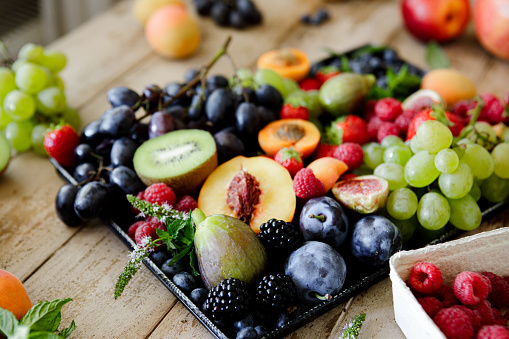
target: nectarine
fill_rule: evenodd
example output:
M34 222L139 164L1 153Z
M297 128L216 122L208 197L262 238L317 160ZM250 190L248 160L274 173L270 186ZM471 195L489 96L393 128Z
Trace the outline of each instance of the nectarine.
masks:
M159 8L166 5L179 4L185 7L184 3L180 0L136 0L133 5L132 10L133 14L138 21L143 25L145 25L150 16Z
M171 58L184 58L189 56L194 53L197 49L201 40L200 29L197 22L182 5L167 5L160 8L153 13L148 20L145 27L145 35L148 42L153 49L160 55Z
M509 1L505 0L478 0L475 2L474 13L474 25L477 38L486 50L501 58L509 60Z
M6 309L13 313L15 317L19 320L27 313L29 309L33 306L23 285L17 277L7 271L0 269L0 308Z
M430 89L436 92L443 100L446 107L454 105L457 102L461 100L473 99L477 92L475 86L471 80L458 70L452 69L435 69L426 73L422 79L421 84L421 89Z

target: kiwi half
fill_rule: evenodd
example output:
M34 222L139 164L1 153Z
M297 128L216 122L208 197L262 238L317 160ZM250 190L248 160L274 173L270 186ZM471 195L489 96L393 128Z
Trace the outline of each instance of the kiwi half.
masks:
M155 183L165 183L173 189L177 195L192 194L201 186L209 174L216 168L218 163L216 145L212 135L207 131L195 129L173 131L147 141L142 144L136 151L133 158L134 168L136 172L144 184L148 186Z

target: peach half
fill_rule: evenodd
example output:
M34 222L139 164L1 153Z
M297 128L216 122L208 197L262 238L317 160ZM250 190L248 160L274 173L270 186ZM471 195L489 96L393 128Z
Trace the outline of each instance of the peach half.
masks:
M238 218L246 223L258 234L260 229L260 225L272 218L288 221L292 221L296 207L296 197L293 189L291 176L285 168L273 160L263 156L251 157L237 156L216 168L208 177L201 188L198 200L198 208L202 210L205 215L223 214Z

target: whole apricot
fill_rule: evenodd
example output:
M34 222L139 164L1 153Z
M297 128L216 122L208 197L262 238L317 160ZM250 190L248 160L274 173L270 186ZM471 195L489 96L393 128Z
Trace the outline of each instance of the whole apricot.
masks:
M476 94L476 88L472 81L461 72L453 69L435 69L426 73L422 79L421 84L421 89L430 89L436 92L443 100L446 107L453 105L458 101L472 99Z
M185 4L180 0L136 0L133 5L132 10L133 14L138 21L143 25L145 25L150 16L158 9L166 5L178 4L184 6L185 8Z
M33 306L23 285L14 275L4 270L0 269L0 308L6 309L13 313L15 317L19 320L27 313L29 309Z
M174 58L184 58L193 54L197 49L201 40L200 29L197 22L182 5L166 5L156 10L149 18L145 26L145 35L148 42L153 49L159 54L165 57Z
M474 25L476 36L484 48L496 56L509 60L509 1L505 0L478 0L475 2L474 19Z

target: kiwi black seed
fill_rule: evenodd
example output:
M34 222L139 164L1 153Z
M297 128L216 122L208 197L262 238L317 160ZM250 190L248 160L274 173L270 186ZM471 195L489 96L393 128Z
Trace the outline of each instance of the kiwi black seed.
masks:
M155 183L165 183L173 189L177 195L192 194L200 187L208 175L216 168L218 163L216 145L214 139L210 133L202 130L194 129L177 130L146 141L136 150L133 160L135 170L138 175L144 184L148 186Z

